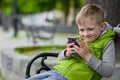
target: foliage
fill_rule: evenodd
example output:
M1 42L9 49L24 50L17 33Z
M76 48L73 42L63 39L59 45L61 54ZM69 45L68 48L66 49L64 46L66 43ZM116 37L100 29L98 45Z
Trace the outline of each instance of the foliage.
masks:
M12 12L12 0L0 0L0 6L1 4L0 9L0 10L7 14L13 13Z
M52 0L20 0L18 1L19 13L23 13L21 14L26 13L34 13L46 11L52 10L54 6L54 3L52 1L54 0L50 1ZM25 6L22 6L23 5Z
M84 0L16 0L17 2L17 6L19 10L19 14L35 13L39 12L48 11L54 9L59 9L65 12L68 12L66 10L71 6L73 6L75 2L75 8L81 7L81 6L84 2ZM1 4L0 9L1 10L6 13L9 14L11 14L13 10L13 8L12 10L14 3L13 5L13 1L16 1L14 0L0 0L1 1L0 6Z
M57 0L16 0L17 2L17 6L19 10L19 14L20 14L35 13L40 12L52 10L54 8L55 2ZM1 10L5 13L8 14L12 14L13 10L14 9L12 9L14 4L13 3L14 0L0 0L1 1L0 6L1 4L0 9Z
M71 8L75 9L74 10L74 16L76 16L76 14L78 11L79 10L80 10L84 3L84 0L57 0L57 1L56 5L57 3L56 8L62 10L64 13L66 20L70 12Z
M56 10L60 10L64 13L65 21L66 24L68 16L70 14L71 10L71 8L75 9L73 11L74 14L73 15L74 19L77 13L79 9L80 11L80 9L83 5L84 4L84 0L0 0L1 1L0 6L1 4L0 9L1 10L5 13L7 14L11 14L15 13L15 12L14 8L15 10L14 4L15 6L14 2L17 1L16 3L17 7L16 10L17 8L16 12L17 11L16 13L21 14L31 14L38 13L46 11L54 10L58 9Z

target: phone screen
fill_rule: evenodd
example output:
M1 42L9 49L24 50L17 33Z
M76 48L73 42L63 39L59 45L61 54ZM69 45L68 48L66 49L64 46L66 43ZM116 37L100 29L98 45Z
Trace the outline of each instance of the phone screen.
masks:
M80 38L72 38L68 37L69 43L75 43L75 45L79 46L80 48L80 46L77 42L76 40Z

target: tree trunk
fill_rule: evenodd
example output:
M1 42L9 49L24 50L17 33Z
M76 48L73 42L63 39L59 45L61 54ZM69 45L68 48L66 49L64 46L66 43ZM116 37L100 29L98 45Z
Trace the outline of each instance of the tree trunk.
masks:
M120 5L120 1L118 0L86 0L86 4L91 3L98 4L103 7L106 13L106 21L110 23L113 27L116 26L118 26L116 25L120 23L120 9L119 11Z

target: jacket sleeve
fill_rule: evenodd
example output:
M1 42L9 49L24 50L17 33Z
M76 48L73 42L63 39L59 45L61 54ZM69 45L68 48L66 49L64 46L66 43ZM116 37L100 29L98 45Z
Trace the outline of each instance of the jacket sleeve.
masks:
M65 57L64 53L66 52L66 48L65 50L61 51L58 56L58 60L61 61L59 60L67 59L67 57Z
M103 52L102 59L103 60L100 60L94 56L92 55L91 59L86 63L97 72L104 77L108 77L107 78L112 76L113 73L115 68L115 45L113 40L109 42L105 48Z

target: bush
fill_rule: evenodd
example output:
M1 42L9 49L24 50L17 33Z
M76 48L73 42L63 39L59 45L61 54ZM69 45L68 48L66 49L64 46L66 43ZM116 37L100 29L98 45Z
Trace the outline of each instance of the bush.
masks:
M26 55L32 56L33 55L40 52L59 52L67 47L65 46L33 46L31 47L26 47L16 48L15 51L21 54Z

